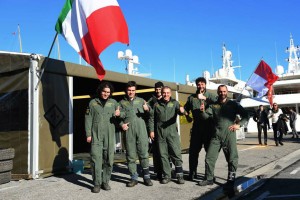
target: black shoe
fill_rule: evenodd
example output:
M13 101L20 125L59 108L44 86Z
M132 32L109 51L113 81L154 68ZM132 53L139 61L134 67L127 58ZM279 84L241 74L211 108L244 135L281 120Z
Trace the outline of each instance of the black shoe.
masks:
M259 145L262 145L262 143L259 143Z
M282 147L284 144L280 141L279 142L279 143Z
M290 138L292 139L295 138L294 135Z
M150 178L146 179L144 179L144 184L147 186L153 186L153 184Z
M177 183L180 184L184 184L185 182L183 178L184 177L178 177L177 179Z
M194 181L194 179L197 179L197 174L191 173L190 173L187 179L190 181Z
M156 178L156 180L160 180L158 181L162 180L162 174L161 173L157 173Z
M213 182L215 181L211 180L205 180L198 182L198 185L201 186L213 185Z
M110 190L111 190L111 188L108 183L103 183L101 186L102 189L107 191Z
M164 178L159 182L162 184L166 184L170 182L172 180L169 178Z
M263 144L267 146L267 142L263 142L265 143Z
M276 146L278 146L278 142L275 142Z
M99 193L100 191L100 186L99 185L95 185L92 189L92 193Z
M235 195L234 186L234 182L232 181L228 181L223 185L222 189L223 187L223 190L224 194L228 196L230 198L234 197Z
M133 179L125 185L128 187L133 187L138 184L138 181Z

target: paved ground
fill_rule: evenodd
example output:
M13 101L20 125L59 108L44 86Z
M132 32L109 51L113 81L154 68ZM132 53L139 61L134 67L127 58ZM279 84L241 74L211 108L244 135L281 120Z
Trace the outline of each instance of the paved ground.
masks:
M0 185L0 199L37 199L41 200L46 199L93 199L97 198L106 199L159 199L199 199L202 197L209 199L214 199L219 195L215 193L220 191L220 185L226 181L227 175L227 164L221 151L217 162L215 172L216 180L216 184L211 186L203 187L198 186L196 181L194 182L186 181L185 185L179 185L174 182L164 185L153 179L154 186L150 187L143 186L142 177L139 184L133 188L127 188L126 184L129 180L127 169L125 165L121 163L115 165L111 183L112 191L102 191L97 194L91 193L92 183L90 170L86 169L83 174L70 174L34 180L28 180L12 181L9 183ZM261 146L257 145L257 133L248 133L245 140L238 141L239 159L239 166L237 174L240 181L246 178L262 175L267 172L259 169L265 168L267 166L270 168L278 168L278 165L274 166L273 163L298 151L300 139L290 139L291 136L285 136L284 146L276 147L272 139L269 139L268 146ZM198 173L199 179L203 178L204 172L204 164L203 164L205 153L201 151L199 159ZM183 154L183 166L186 177L188 173L188 154ZM211 194L215 191L214 198L207 196L207 193ZM152 159L149 161L152 163Z

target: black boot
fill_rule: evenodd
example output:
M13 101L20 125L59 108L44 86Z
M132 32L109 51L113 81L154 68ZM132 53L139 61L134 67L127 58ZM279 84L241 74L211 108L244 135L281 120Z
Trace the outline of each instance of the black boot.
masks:
M230 198L231 198L235 195L234 186L236 173L234 172L229 172L228 174L228 178L226 183L223 186L223 190L224 194L228 196Z
M95 185L92 189L92 193L99 193L100 191L100 185Z
M176 177L177 179L178 184L184 184L183 174L183 170L182 166L175 166Z
M197 171L190 171L188 178L189 181L194 181L192 180L197 179Z

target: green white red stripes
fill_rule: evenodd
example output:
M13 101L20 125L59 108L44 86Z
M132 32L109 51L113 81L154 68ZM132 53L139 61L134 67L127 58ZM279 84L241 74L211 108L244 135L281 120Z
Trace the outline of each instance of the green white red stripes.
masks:
M105 71L99 58L100 53L111 44L118 41L127 44L129 44L128 30L127 25L121 10L116 0L67 0L56 24L55 30L64 36L67 41L85 60L95 68L99 79L102 80L105 75Z

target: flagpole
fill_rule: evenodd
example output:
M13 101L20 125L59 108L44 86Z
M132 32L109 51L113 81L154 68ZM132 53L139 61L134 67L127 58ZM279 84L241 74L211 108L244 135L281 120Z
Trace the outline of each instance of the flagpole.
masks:
M43 75L45 69L47 65L47 63L49 59L49 57L51 53L57 37L58 36L58 32L56 32L55 36L50 49L48 55L45 59L43 63L42 64L40 71L39 69L40 73L38 79L39 77L39 79L35 88L36 91L38 87L38 86L41 81L41 79Z
M20 49L20 53L22 53L22 44L20 32L20 26L18 23L18 36Z
M237 100L239 103L239 98L241 97L242 93L245 89L249 80L254 73L257 68L258 68L259 64L263 59L263 57L262 57L257 65L257 66L253 71L249 77L247 81L240 94L238 95Z

